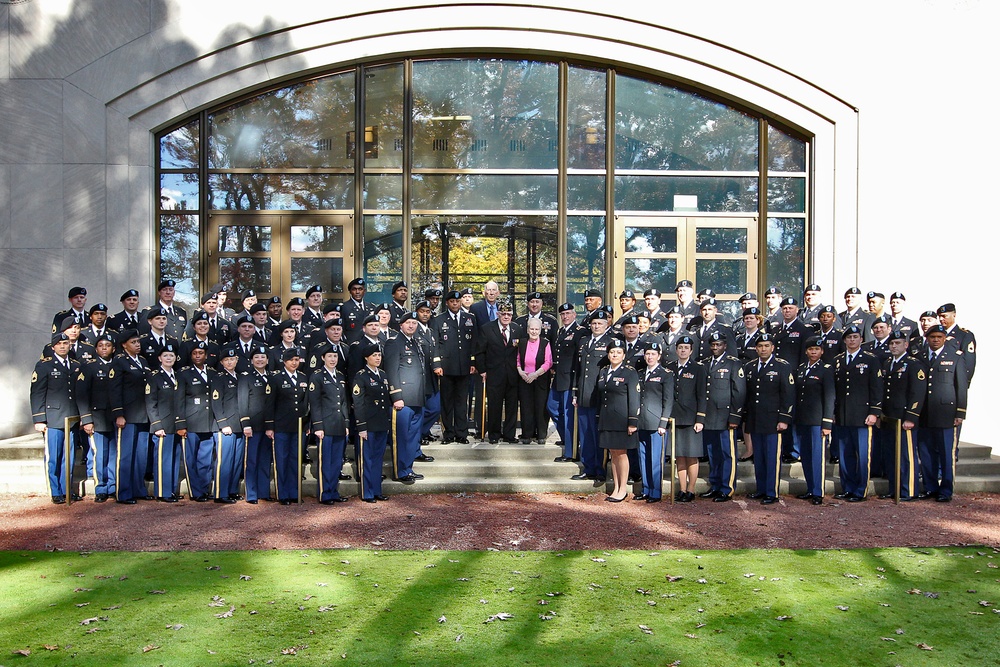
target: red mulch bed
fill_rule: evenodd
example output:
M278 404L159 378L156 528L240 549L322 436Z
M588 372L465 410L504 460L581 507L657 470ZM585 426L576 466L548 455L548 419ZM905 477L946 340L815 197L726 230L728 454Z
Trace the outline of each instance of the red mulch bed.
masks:
M852 548L888 546L1000 545L1000 495L983 493L958 496L950 503L921 501L896 505L891 501L871 499L864 503L847 504L830 498L820 507L787 496L777 505L766 506L740 498L727 504L701 500L688 504L630 502L615 504L604 502L604 494L408 494L393 496L390 501L367 505L356 499L333 506L319 506L313 498L301 506L281 506L275 503L221 505L183 501L172 505L145 501L133 506L94 503L89 498L68 506L53 506L46 497L0 496L0 550L123 550L134 551L287 549L324 548L507 550L791 548L795 549Z

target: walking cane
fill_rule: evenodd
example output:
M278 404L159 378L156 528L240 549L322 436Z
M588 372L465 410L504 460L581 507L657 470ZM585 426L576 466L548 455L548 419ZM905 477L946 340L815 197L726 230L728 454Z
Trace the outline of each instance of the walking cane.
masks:
M297 459L298 463L297 474L297 491L298 495L297 504L303 504L302 491L303 463L303 454L302 456L303 445L302 434L303 436L302 417L298 417Z
M573 430L573 439L572 448L574 460L580 460L579 451L579 432L578 411L578 407L574 405L573 408L573 420L572 424Z
M487 427L486 423L487 407L486 382L485 377L482 381L483 390L482 395L481 427L480 440L485 440L487 436Z
M901 487L901 450L902 420L896 420L895 439L895 473L894 504L898 505L900 501Z
M69 506L73 502L72 498L73 494L72 489L72 459L73 447L71 437L71 424L80 419L80 416L68 417L64 419L64 472L66 480L65 484L66 498L66 505Z
M675 491L676 465L675 445L676 441L675 419L670 418L671 454L671 477L670 482L671 504L674 504L677 495Z
M182 462L184 469L185 480L189 488L189 499L194 500L194 498L191 480L187 463L186 450L186 445L187 437L186 435L182 437L178 436L180 440L182 457Z

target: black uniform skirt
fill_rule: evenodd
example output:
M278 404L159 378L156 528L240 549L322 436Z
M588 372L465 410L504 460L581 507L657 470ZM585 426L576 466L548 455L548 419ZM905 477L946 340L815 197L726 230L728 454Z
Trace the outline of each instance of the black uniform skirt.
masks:
M686 426L676 425L675 430L676 436L675 455L679 457L700 457L705 456L702 434L694 432L693 425ZM664 453L669 455L669 449Z
M637 431L630 435L625 431L599 431L599 437L598 444L600 448L607 449L637 449L639 440Z

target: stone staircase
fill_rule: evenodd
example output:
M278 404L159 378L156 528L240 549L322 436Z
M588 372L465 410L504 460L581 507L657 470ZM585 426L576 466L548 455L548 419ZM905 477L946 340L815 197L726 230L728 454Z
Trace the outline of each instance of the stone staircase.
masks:
M582 494L604 491L604 486L591 481L578 481L569 479L580 470L575 463L556 463L552 460L562 452L554 444L555 438L551 436L547 445L493 444L471 440L467 445L433 443L423 448L424 453L436 458L432 463L415 463L414 470L426 478L410 485L392 481L392 466L388 451L383 468L386 478L382 488L386 494L407 493L480 493L557 492ZM46 489L43 466L43 443L40 435L28 435L0 442L0 493L45 495ZM990 447L962 442L959 451L955 489L956 494L979 492L1000 492L1000 456L993 455ZM781 465L780 493L794 495L805 491L805 483L800 463ZM752 462L738 463L736 494L750 493L755 486ZM315 496L317 491L317 466L315 462L306 467L303 489L304 497ZM827 465L826 493L832 494L839 490L837 465ZM89 495L93 492L93 481L84 481L85 471L82 465L76 465L74 478ZM881 479L872 480L870 492L889 493L889 481ZM340 483L340 492L345 495L357 495L358 483L352 480ZM700 466L699 490L707 490L707 463ZM669 478L669 466L664 465L664 476ZM670 482L664 481L664 494L668 492ZM182 493L187 490L182 481Z

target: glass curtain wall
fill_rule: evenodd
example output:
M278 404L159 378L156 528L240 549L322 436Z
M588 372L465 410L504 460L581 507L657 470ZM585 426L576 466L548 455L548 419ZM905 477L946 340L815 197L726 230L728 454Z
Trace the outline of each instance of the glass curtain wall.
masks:
M159 135L159 276L178 279L180 300L194 305L211 268L232 292L262 283L251 274L292 241L272 236L231 238L238 225L208 244L206 230L212 215L296 211L297 215L352 214L356 223L345 278L358 273L367 278L372 299L388 299L392 282L409 279L412 295L430 286L479 288L488 276L499 280L501 292L517 300L535 289L545 294L548 308L565 299L580 303L587 287L605 288L609 267L607 247L615 215L758 216L761 221L761 286L776 284L786 293L800 292L805 281L809 201L807 141L757 115L669 83L566 62L482 57L401 61L357 67L270 90L186 120ZM626 229L626 248L653 246L661 241L639 235L663 233L647 226ZM699 231L699 247L728 249L730 231ZM235 248L248 255L214 267L214 253ZM669 290L667 269L645 277ZM296 284L310 282L293 269Z

